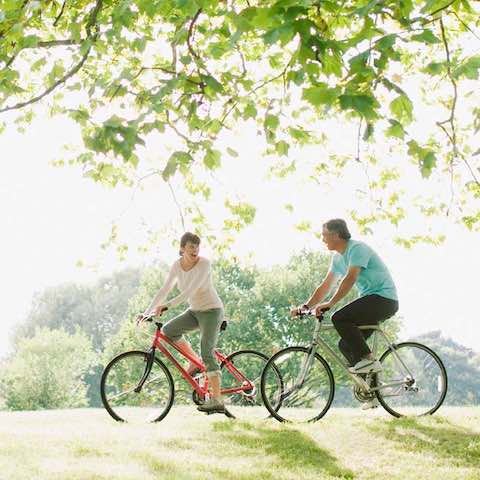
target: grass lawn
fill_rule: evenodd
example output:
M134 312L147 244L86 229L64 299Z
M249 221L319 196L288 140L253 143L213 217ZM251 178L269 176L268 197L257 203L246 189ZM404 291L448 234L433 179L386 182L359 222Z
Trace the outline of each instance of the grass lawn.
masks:
M417 419L395 419L382 410L363 412L359 410L333 409L321 420L314 424L300 425L284 425L272 420L231 420L219 415L204 416L191 407L174 407L166 419L157 424L133 425L115 423L103 410L93 409L29 412L0 412L0 480L7 480L118 480L182 479L235 480L351 479L400 480L480 480L480 408L443 408L432 417Z

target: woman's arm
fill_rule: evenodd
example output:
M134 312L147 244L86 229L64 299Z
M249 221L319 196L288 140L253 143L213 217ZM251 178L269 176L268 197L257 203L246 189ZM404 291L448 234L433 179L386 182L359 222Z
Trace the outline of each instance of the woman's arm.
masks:
M191 280L185 289L176 297L168 301L165 305L172 308L182 303L192 294L205 283L210 273L210 262L205 258L200 265L199 263L195 269L196 270L192 270L192 276Z
M146 310L146 313L150 313L158 306L163 302L175 285L177 280L177 276L175 266L175 262L171 268L167 278L162 288L158 292L152 301L150 305Z

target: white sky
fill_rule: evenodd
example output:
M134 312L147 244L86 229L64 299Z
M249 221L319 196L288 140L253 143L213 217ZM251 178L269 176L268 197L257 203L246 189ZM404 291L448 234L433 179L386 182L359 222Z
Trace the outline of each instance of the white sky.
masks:
M165 184L157 179L148 180L132 202L131 192L123 189L108 190L82 177L78 170L71 168L52 168L47 162L62 157L62 144L78 140L78 133L60 120L41 119L35 122L25 135L18 134L12 129L0 136L0 220L1 224L0 283L2 318L0 325L0 357L8 351L10 330L14 324L22 319L28 310L33 293L66 281L94 281L99 275L126 266L111 255L102 255L100 245L108 236L112 219L121 217L123 239L134 246L143 235L139 222L142 216L153 228L173 222L179 228L177 212ZM380 225L375 228L375 235L363 239L377 250L389 267L397 284L404 323L403 337L439 329L447 336L480 352L480 331L477 302L478 286L477 273L480 267L478 248L479 236L447 222L438 222L433 226L435 231L445 231L448 240L440 247L419 246L410 251L395 245L391 238L398 233L390 226ZM236 255L245 259L250 253L258 265L265 266L285 262L292 253L304 247L325 251L323 244L309 235L296 231L293 226L301 220L311 220L318 229L327 218L346 215L355 200L344 186L349 184L343 179L326 192L316 185L265 179L259 149L248 132L232 141L241 149L239 159L225 159L227 167L216 175L222 182L222 189L243 194L258 208L255 223L238 236L235 246ZM159 245L158 257L168 262L176 257L176 250L166 243ZM79 259L88 262L100 261L97 273L74 266ZM410 228L424 232L427 219L411 217ZM133 254L128 261L133 264L150 262L152 258ZM286 203L294 204L296 210L291 215L283 208ZM218 209L218 204L210 209L212 217ZM354 225L350 222L354 236L358 238Z

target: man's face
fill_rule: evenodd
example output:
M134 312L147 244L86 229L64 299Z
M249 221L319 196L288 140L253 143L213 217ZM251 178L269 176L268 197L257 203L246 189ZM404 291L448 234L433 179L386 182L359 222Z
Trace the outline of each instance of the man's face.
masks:
M338 238L338 233L334 232L330 232L326 227L323 227L322 232L322 240L325 244L329 251L330 250L334 250L335 248L338 244L339 236Z

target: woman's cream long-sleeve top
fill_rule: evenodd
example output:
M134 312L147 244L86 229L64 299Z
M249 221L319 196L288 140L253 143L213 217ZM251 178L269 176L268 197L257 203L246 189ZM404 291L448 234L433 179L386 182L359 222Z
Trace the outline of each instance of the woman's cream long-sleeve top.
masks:
M170 308L172 308L187 300L192 311L202 311L217 308L223 308L223 304L216 291L212 282L210 261L203 257L199 257L197 264L187 272L183 270L180 263L180 259L174 262L163 287L159 290L157 294L146 311L151 312L156 307L163 304ZM171 290L174 288L176 283L180 291L179 295L168 301L164 302Z

